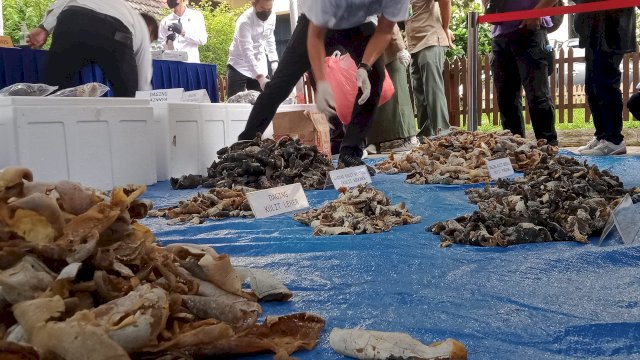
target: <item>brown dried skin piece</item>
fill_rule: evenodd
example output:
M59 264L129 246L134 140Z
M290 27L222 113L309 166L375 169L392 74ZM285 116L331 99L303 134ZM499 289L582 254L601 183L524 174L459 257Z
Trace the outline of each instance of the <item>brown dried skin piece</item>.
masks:
M14 304L24 301L31 300L39 296L49 288L57 275L47 268L47 266L32 256L24 256L18 264L6 270L0 272L0 298L6 299L9 303Z
M391 154L387 160L376 165L377 170L387 174L408 173L406 182L414 184L462 184L486 182L490 180L489 173L486 166L488 160L509 157L516 172L535 167L544 154L554 156L559 148L546 145L544 140L534 142L512 135L508 130L495 133L470 132L455 128L445 135L426 140L424 144L404 155L395 155Z
M25 345L7 341L0 340L0 360L39 360L40 358L39 354L33 347Z
M217 188L208 190L208 193L199 193L194 197L186 201L181 201L178 206L168 208L150 212L148 216L160 217L164 217L171 220L167 224L174 225L188 222L198 224L202 222L202 219L209 218L218 219L232 217L253 217L253 213L243 190L220 188Z
M560 156L553 158L543 155L538 165L534 168L525 172L525 176L511 181L499 180L495 186L488 186L483 189L470 189L466 191L471 202L478 205L479 209L471 215L437 223L429 227L429 231L439 234L444 246L456 243L483 246L506 246L533 242L568 241L588 242L588 236L602 231L618 199L629 193L617 177L612 175L607 171L600 171L597 167L580 163L574 159Z
M408 212L404 203L390 205L389 199L381 192L371 187L362 185L350 190L342 189L338 199L330 202L323 207L296 214L293 219L312 227L314 235L337 235L368 234L389 231L391 227L417 223L421 222L421 217L412 215Z
M0 173L0 201L5 201L13 197L22 197L22 194L24 186L24 181L30 182L33 181L33 174L29 169L17 167L6 167Z
M231 355L256 353L270 351L276 354L274 359L289 359L291 354L300 349L310 350L314 348L325 324L324 320L318 316L306 313L299 313L290 315L277 317L267 317L262 325L255 325L244 331L235 334L228 325L222 324L214 325L204 328L197 329L190 333L183 334L171 344L163 344L158 348L150 351L159 351L159 356L177 350L187 355L189 359L200 358L230 354Z

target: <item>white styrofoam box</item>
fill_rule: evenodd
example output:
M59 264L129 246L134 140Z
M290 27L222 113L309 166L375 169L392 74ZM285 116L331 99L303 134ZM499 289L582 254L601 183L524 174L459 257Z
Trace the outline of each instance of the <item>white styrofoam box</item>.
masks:
M207 169L217 158L216 152L224 146L227 132L227 117L226 104L168 103L168 109L170 146L169 173L170 177L177 177L188 174L207 175Z
M249 104L227 104L227 117L229 129L228 129L226 141L225 145L228 146L236 142L237 142L238 137L244 130L253 106Z
M153 110L148 106L15 106L13 110L17 148L17 159L16 164L30 168L38 181L51 181L68 180L77 181L85 185L107 190L115 186L124 186L130 184L152 184L156 182L155 144L151 137ZM100 105L105 103L98 101Z
M155 144L155 155L156 161L157 181L163 181L168 180L170 176L170 171L169 167L170 161L170 149L172 141L172 137L170 134L169 113L168 109L169 105L166 103L153 103L152 105L154 116L152 123L153 133L153 137Z

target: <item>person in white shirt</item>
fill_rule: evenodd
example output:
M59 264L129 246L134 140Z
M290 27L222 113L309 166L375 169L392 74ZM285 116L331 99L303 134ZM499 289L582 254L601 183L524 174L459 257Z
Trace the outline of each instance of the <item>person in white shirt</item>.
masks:
M57 0L50 7L41 25L31 31L28 37L28 44L33 48L41 48L47 41L49 34L53 35L45 69L45 83L64 88L70 87L78 72L88 63L95 63L101 68L111 83L111 89L116 97L134 97L136 90L151 90L152 64L150 50L149 31L142 17L125 0Z
M268 81L269 69L273 73L277 69L278 61L274 35L276 16L272 12L273 0L252 0L252 6L241 15L237 21L233 41L229 48L228 71L228 89L227 93L229 97L246 90L263 90Z
M358 65L356 80L359 89L351 121L347 127L341 144L338 162L339 167L363 166L362 156L367 132L379 101L384 77L384 63L381 56L391 39L394 26L399 21L405 20L408 13L408 0L319 0L304 2L304 12L310 20L307 42L309 58L317 85L316 102L318 109L329 116L336 115L333 93L325 78L324 67L326 52L325 47L343 46ZM379 14L377 26L369 19ZM375 170L368 168L371 175L375 174ZM327 35L328 28L334 31Z
M167 6L174 11L162 20L160 24L158 40L168 50L167 41L173 41L173 49L187 52L188 58L187 62L197 63L201 62L198 47L206 44L208 36L205 24L204 17L201 12L187 7L188 0L167 0Z

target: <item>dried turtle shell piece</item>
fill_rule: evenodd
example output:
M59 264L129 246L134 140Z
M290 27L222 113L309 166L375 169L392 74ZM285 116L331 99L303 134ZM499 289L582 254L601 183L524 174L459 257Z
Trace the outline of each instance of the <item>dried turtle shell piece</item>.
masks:
M391 227L417 223L421 222L421 217L412 215L407 211L404 203L391 205L389 199L380 191L368 186L361 185L349 190L343 189L338 199L330 202L323 207L296 214L293 219L314 228L313 235L338 235L367 234L389 231Z

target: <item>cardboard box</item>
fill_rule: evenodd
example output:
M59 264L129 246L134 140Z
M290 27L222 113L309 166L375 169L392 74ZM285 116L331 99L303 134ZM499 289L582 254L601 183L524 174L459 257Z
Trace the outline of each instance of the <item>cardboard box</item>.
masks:
M277 140L285 136L289 136L293 138L299 138L302 143L309 145L316 145L319 151L330 158L331 156L330 129L326 117L322 114L318 112L302 111L293 111L291 112L285 112L277 113L273 119L274 139Z

